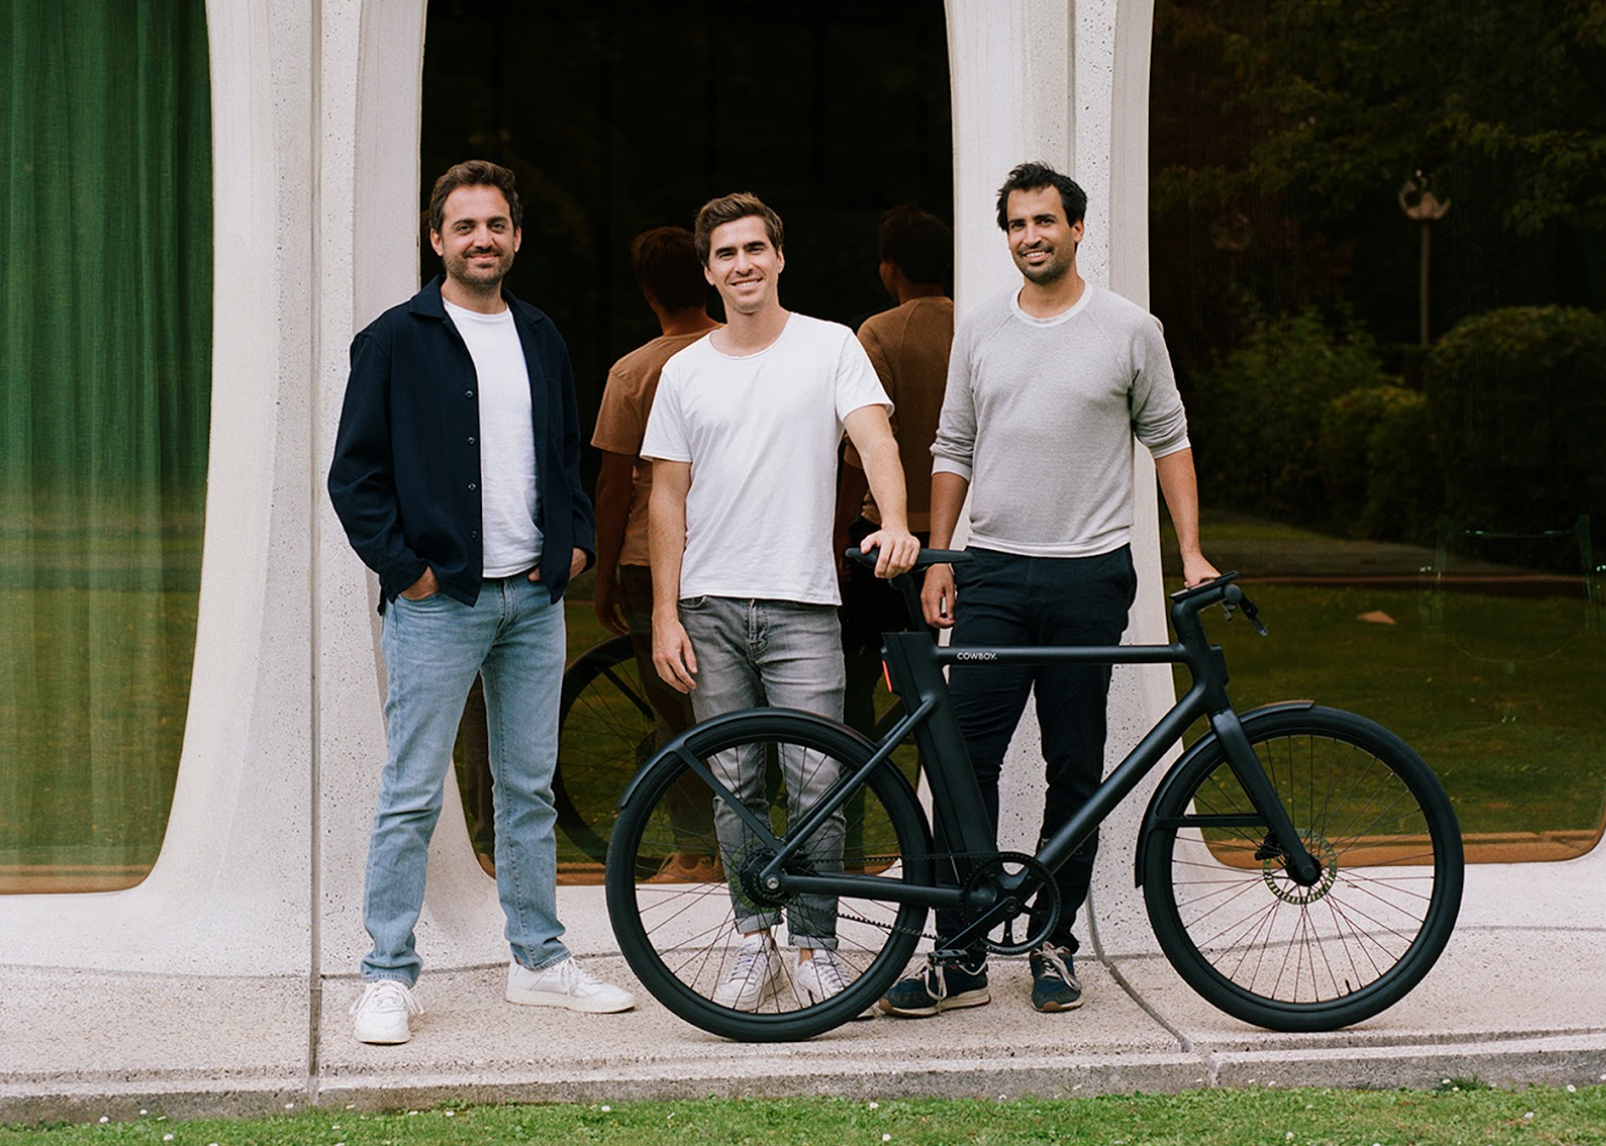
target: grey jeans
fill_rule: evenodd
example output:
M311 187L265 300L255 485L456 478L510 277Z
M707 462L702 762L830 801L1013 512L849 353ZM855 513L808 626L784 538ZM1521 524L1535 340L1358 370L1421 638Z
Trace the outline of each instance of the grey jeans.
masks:
M696 687L690 695L697 721L748 707L763 705L801 709L839 721L842 715L844 674L839 622L834 607L773 600L700 597L681 600L678 610L697 659ZM789 745L775 762L762 745L722 753L708 762L715 775L761 819L770 820L767 774L772 763L778 764L792 820L804 815L838 779L838 761ZM735 881L746 851L754 842L753 832L722 802L715 808L715 824L725 868L730 877L736 926L743 934L769 929L779 922L779 913L748 902ZM796 947L835 949L837 905L833 897L799 896L788 908L789 942ZM840 872L844 821L839 811L813 838L805 858L819 872Z

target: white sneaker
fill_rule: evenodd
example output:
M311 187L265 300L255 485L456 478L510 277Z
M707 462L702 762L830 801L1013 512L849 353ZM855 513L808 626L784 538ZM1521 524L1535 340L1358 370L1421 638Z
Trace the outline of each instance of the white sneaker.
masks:
M847 978L841 961L833 950L815 949L811 957L798 963L793 981L793 989L799 1005L805 1007L821 1003L847 989ZM867 1009L855 1016L855 1020L874 1018L874 1009Z
M584 1013L616 1013L634 1008L635 998L628 990L603 982L579 966L572 956L539 971L532 970L515 961L510 962L505 998L510 1003L534 1006L556 1006Z
M767 931L745 938L737 952L735 964L725 979L715 990L713 1000L716 1004L740 1011L754 1011L780 991L784 981L784 965L773 939Z
M390 1045L407 1043L411 1037L410 1016L424 1014L424 1009L406 984L392 979L367 981L362 994L349 1009L355 1017L354 1036L358 1042Z

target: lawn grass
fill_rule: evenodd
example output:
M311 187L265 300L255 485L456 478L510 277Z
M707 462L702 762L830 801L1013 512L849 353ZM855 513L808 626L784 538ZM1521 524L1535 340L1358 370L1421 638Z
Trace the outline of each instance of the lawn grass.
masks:
M1597 1085L1505 1091L1449 1082L1432 1092L1245 1089L1067 1099L850 1101L841 1099L733 1100L530 1106L448 1106L404 1112L313 1111L266 1119L170 1121L151 1115L132 1122L34 1128L0 1127L0 1146L71 1146L75 1144L209 1146L474 1146L489 1143L609 1143L631 1146L702 1144L780 1146L892 1143L896 1146L1034 1146L1038 1144L1095 1143L1105 1146L1453 1146L1517 1144L1606 1144L1606 1089Z

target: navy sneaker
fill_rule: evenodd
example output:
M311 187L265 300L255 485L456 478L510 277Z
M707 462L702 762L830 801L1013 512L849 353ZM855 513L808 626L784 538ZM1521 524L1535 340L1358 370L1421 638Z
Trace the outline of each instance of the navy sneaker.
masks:
M1031 1000L1036 1011L1050 1013L1077 1009L1083 1004L1083 987L1075 975L1071 949L1046 942L1040 948L1030 953L1029 964L1033 980Z
M903 1017L923 1017L935 1015L945 1010L985 1005L990 1002L986 965L984 960L971 967L955 962L936 961L928 958L927 966L922 972L899 981L878 1004L885 1014Z

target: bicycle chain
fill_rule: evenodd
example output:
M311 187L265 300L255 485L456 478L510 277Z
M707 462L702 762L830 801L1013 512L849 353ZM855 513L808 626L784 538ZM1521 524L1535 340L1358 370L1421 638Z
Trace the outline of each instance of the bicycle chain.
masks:
M896 862L914 860L957 860L992 861L1010 853L995 852L981 853L934 853L923 855L896 854L892 855L854 856L855 862L866 865L885 860L890 865ZM865 918L841 907L839 902L838 917L886 931L890 934L909 934L936 942L939 938L935 931L912 929Z

